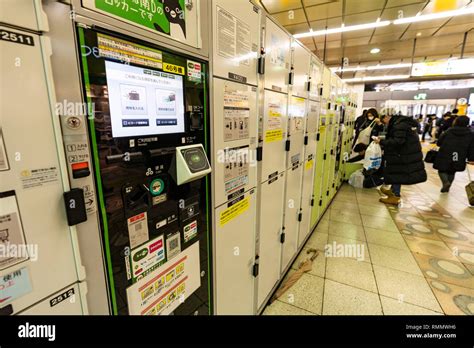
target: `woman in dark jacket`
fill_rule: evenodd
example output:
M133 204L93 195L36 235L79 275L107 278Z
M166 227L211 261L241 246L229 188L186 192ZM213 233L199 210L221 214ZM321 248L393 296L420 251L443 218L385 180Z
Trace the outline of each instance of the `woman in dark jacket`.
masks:
M381 198L380 201L384 203L398 205L400 202L400 197L401 185L408 185L420 183L427 180L427 175L424 166L422 151L420 141L417 132L417 121L410 117L402 116L385 116L383 121L387 126L387 133L385 139L375 138L374 141L380 144L384 151L384 184L391 184L391 190L382 189L380 190L389 197Z
M470 162L474 161L474 134L469 127L469 118L465 116L458 116L454 122L452 127L442 133L437 143L440 148L434 162L433 168L437 169L442 183L442 187L441 192L448 192L454 180L456 172L464 171L466 166L466 159Z

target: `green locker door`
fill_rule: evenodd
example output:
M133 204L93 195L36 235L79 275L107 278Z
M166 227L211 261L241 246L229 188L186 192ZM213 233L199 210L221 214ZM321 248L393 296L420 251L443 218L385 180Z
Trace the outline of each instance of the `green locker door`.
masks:
M326 135L324 159L323 182L322 186L322 190L321 194L322 198L321 214L327 206L329 195L330 180L332 179L334 168L331 168L331 151L333 138L334 122L334 113L328 110L328 115L326 131Z
M313 206L311 214L311 229L315 226L320 216L321 212L321 208L319 204L321 197L322 180L324 169L324 156L326 140L326 121L327 117L321 113L319 123L318 134L319 138L318 138L316 154L315 159L315 168L314 177L313 192L315 203Z

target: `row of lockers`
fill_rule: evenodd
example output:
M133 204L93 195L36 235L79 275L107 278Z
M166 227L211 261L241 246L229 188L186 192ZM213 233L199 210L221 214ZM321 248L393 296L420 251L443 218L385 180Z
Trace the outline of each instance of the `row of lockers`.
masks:
M316 56L295 39L259 8L250 3L218 1L213 4L213 69L211 103L213 107L213 164L214 230L216 314L251 314L260 312L298 254L344 178L343 153L349 151L356 97L337 75L333 74Z

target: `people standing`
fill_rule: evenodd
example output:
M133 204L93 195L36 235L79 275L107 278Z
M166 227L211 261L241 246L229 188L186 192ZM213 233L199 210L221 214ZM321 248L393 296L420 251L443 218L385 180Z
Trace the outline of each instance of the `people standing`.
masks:
M432 135L431 134L431 132L433 125L434 118L436 118L436 115L427 115L424 122L422 137L422 141L425 141L426 134Z
M440 148L434 161L433 168L438 170L438 173L442 183L441 193L448 193L454 180L456 172L464 171L466 167L466 160L470 162L474 162L474 134L473 130L469 128L469 118L466 116L457 116L453 123L453 126L442 133L437 143Z
M374 141L380 144L384 152L384 184L391 185L390 189L381 188L381 192L388 196L385 198L380 198L380 202L388 204L399 205L401 198L401 185L410 185L420 183L427 180L427 174L424 167L421 145L417 131L417 123L413 118L399 115L392 116L389 114L383 118L383 122L387 125L387 132L384 140L374 136Z

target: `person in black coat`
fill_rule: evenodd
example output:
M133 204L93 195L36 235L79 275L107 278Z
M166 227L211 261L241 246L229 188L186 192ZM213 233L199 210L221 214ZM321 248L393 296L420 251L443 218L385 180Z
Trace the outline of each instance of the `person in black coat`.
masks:
M375 137L374 141L380 144L384 151L384 184L391 184L391 189L389 190L382 188L381 191L389 197L381 198L380 201L384 203L397 205L400 203L401 189L401 185L410 185L420 183L427 180L427 175L425 170L421 145L417 131L417 121L410 117L395 115L397 116L385 116L383 121L387 126L387 133L385 139Z
M440 148L436 156L433 166L437 170L442 183L441 193L448 192L454 180L456 172L464 171L466 167L466 160L470 162L474 162L474 133L469 127L469 118L465 116L458 116L454 122L452 127L443 132L437 143Z

